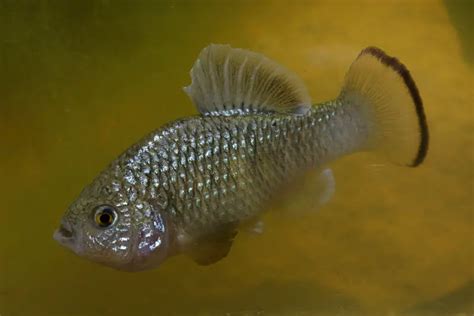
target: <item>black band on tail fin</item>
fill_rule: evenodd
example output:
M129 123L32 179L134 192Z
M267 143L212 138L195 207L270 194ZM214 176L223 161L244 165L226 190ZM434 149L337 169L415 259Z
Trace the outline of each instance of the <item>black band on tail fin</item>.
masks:
M418 121L420 137L420 141L417 154L409 166L415 167L422 163L426 156L428 150L429 138L429 133L423 106L423 103L417 87L409 71L404 64L401 63L397 58L389 56L382 50L376 47L368 47L361 51L360 56L369 54L377 58L380 62L394 70L403 80L409 92L415 106Z

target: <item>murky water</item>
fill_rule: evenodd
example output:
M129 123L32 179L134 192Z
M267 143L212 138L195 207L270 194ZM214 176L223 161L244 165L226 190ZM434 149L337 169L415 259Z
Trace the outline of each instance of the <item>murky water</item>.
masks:
M471 2L407 1L299 1L254 4L250 2L122 1L0 1L0 278L0 315L432 315L470 315L474 313L473 132L473 85L472 30L473 10ZM337 180L337 194L326 207L294 219L271 211L265 220L265 232L261 237L240 233L228 258L212 266L200 267L184 256L172 258L157 270L135 274L120 272L91 263L64 250L51 237L64 210L85 184L112 159L147 132L171 120L197 112L180 88L189 82L188 72L200 49L212 42L226 43L263 52L300 74L308 85L315 102L336 97L346 69L363 47L376 44L408 65L424 98L432 139L427 162L418 169L404 169L384 164L369 154L357 154L331 164Z

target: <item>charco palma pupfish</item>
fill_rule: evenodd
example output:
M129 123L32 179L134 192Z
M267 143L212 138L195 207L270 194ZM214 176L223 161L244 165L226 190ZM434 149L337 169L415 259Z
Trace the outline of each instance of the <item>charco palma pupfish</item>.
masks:
M370 47L364 49L350 67L339 96L331 101L313 105L303 82L293 73L260 54L224 45L212 45L203 49L191 70L192 84L184 88L201 115L178 120L159 128L126 150L89 184L67 210L53 238L79 255L114 268L131 271L150 269L158 266L168 257L183 253L187 254L200 264L212 264L227 255L240 225L256 220L267 204L284 185L311 168L320 168L332 160L359 151L377 151L395 164L416 167L424 160L428 146L428 131L421 98L412 76L404 65L378 48Z

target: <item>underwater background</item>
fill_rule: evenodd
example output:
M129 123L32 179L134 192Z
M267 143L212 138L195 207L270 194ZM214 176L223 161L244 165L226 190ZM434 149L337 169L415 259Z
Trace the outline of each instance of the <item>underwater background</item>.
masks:
M472 315L474 311L474 175L473 110L474 92L473 1L361 1L112 1L104 0L58 1L0 1L0 315L297 315L376 315L399 316ZM88 182L122 151L150 131L169 121L198 113L181 88L190 82L189 71L200 50L210 43L224 43L261 52L299 74L305 81L315 103L337 97L347 68L364 47L374 45L399 58L410 69L423 98L432 140L426 162L416 169L394 167L367 153L355 154L330 164L336 179L336 194L328 204L317 210L311 208L311 180L304 183L303 193L295 194L293 203L304 209L300 216L287 216L278 204L265 216L265 233L257 236L240 232L228 257L212 266L199 266L184 256L172 257L156 270L138 273L119 272L79 258L57 244L51 237L64 211Z

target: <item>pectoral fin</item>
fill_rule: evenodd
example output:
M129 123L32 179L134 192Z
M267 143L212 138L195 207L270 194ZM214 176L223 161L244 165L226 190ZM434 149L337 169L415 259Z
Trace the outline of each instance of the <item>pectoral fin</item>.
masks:
M200 265L209 265L217 262L226 257L232 247L233 241L237 233L236 229L237 225L233 224L229 224L215 232L204 236L191 245L187 251L187 253L194 261Z

